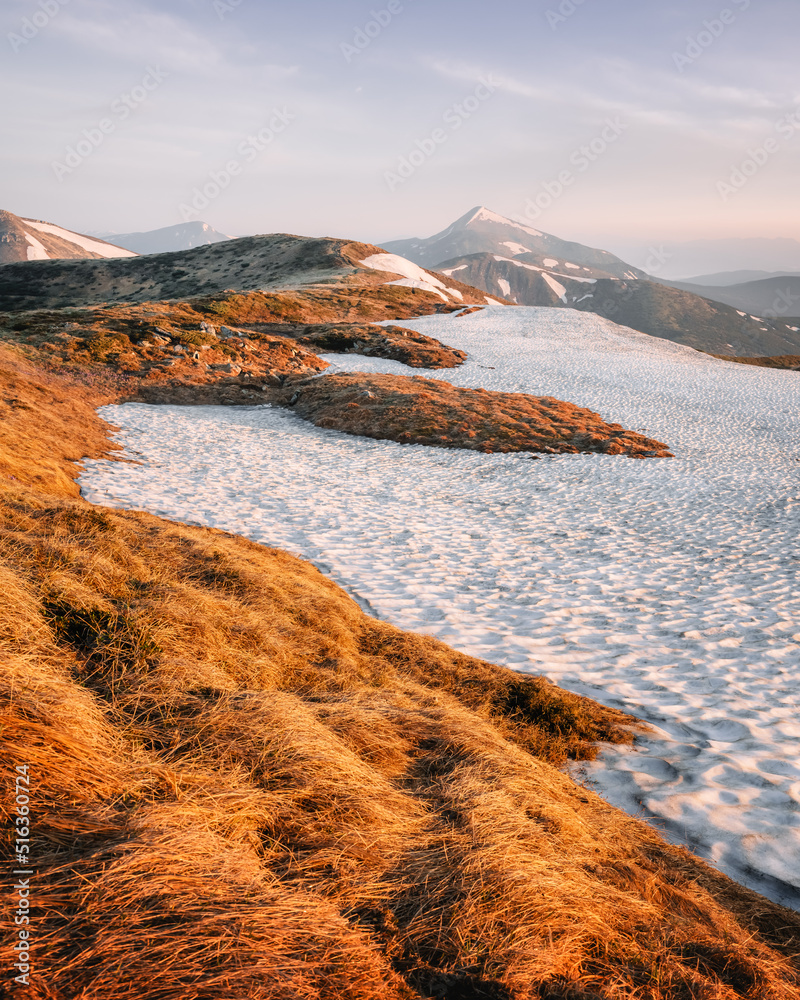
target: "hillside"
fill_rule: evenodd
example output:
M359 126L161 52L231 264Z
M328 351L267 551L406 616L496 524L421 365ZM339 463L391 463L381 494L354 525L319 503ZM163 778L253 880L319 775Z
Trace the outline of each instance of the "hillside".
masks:
M546 306L571 305L578 299L592 292L597 277L575 277L566 267L555 268L529 263L530 254L515 259L496 254L482 253L457 258L442 263L437 270L450 277L454 276L494 296L503 297L519 305Z
M763 356L794 355L800 351L800 328L791 320L766 320L756 319L732 307L686 291L647 281L625 282L600 280L592 290L591 297L574 302L574 308L597 313L621 325L714 354L737 356Z
M386 301L401 311L393 317L402 319L402 309L430 311L443 304L453 308L465 304L487 302L484 294L455 280L430 273L379 248L347 240L307 238L281 234L238 239L175 253L142 256L127 260L56 261L12 264L0 270L0 311L98 305L105 302L139 302L185 298L251 290L272 291L323 288L323 297L330 294L331 284L350 291L357 286L362 288L364 296Z
M610 253L565 240L503 217L483 207L476 207L443 231L427 239L419 238L391 241L384 244L387 250L407 258L425 267L440 270L443 262L480 253L517 258L521 261L545 268L574 270L577 276L630 278L645 277L645 272L632 267Z
M22 261L40 261L60 259L91 259L126 258L137 256L133 252L99 239L72 232L50 223L18 217L7 211L0 211L0 264L10 264Z
M306 562L222 532L173 524L148 515L94 507L77 497L75 460L105 451L107 430L92 409L111 394L26 361L19 347L0 351L0 572L5 597L0 621L6 655L2 684L3 808L11 814L14 768L24 762L35 777L36 933L31 946L35 997L153 1000L193 996L221 1000L519 1000L609 997L798 1000L800 977L796 963L799 917L737 885L564 776L558 765L594 754L593 740L630 740L626 717L546 684L455 652L431 638L406 633L364 615L345 594ZM12 934L4 933L0 953L10 968Z

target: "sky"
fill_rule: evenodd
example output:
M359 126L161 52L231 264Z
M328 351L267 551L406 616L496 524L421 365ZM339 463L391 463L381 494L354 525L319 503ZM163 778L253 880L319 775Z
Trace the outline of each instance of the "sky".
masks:
M707 238L800 236L800 78L796 71L800 4L795 0L493 0L374 0L299 0L289 3L237 0L4 0L0 8L2 161L0 165L0 208L86 232L137 232L201 218L228 235L276 232L347 237L373 242L435 233L478 204L565 238L602 246L623 242Z

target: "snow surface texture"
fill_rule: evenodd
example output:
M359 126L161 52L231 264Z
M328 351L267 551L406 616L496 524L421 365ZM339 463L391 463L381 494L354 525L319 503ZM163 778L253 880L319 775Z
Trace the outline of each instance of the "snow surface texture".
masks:
M614 803L654 821L672 840L685 843L732 876L777 900L800 909L800 551L800 373L729 364L574 310L492 307L468 316L403 320L403 324L470 353L464 367L436 372L436 377L463 386L551 395L597 410L606 418L670 443L676 459L634 461L624 457L493 455L367 440L319 429L280 409L127 405L104 407L103 416L123 428L118 438L142 465L88 461L82 483L87 499L234 531L306 556L346 587L364 607L406 629L430 633L466 652L525 671L545 674L561 685L636 714L656 727L635 749L607 747L598 761L574 771ZM329 355L341 369L419 374L400 363L351 355Z
M57 236L90 252L95 253L104 258L123 258L139 256L134 252L113 246L67 230L51 224L38 222L32 220L24 219L25 226L30 226L38 231Z

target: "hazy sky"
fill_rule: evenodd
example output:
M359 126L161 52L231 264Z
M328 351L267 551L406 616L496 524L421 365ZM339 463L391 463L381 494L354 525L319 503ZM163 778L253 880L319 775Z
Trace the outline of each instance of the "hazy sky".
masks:
M798 236L800 232L800 79L797 72L799 0L496 0L490 3L471 0L304 0L281 4L252 0L4 0L0 7L2 99L2 208L81 230L141 231L200 217L230 235L275 231L381 240L413 235L430 236L478 203L565 237L602 245L614 238L660 239L731 236Z

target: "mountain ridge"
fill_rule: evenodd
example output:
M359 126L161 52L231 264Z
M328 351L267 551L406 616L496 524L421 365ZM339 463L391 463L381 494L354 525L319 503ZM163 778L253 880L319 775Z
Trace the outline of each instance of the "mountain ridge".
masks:
M209 224L199 220L151 230L122 233L97 233L103 239L113 240L116 245L133 251L140 255L182 251L205 245L232 240L234 238L215 229Z
M26 262L65 259L107 259L135 257L135 253L123 247L61 227L46 221L18 216L6 210L0 210L0 265Z

